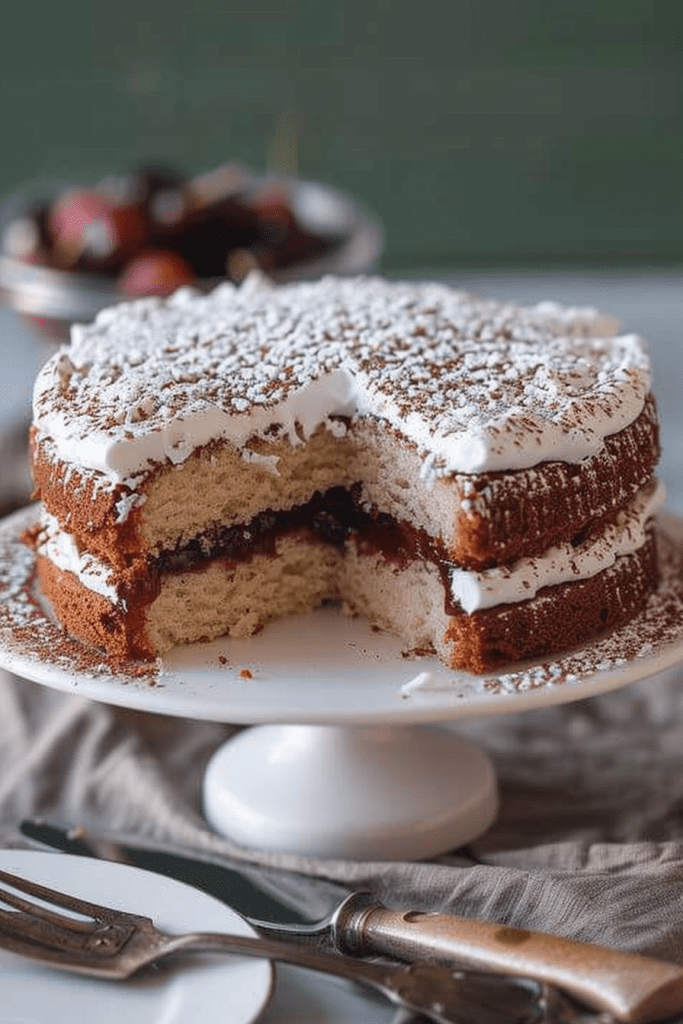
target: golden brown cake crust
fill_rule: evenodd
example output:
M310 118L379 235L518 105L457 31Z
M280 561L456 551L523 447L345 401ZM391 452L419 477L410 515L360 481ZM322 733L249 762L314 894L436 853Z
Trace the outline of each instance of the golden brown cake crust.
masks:
M645 545L632 555L620 557L612 567L590 578L545 589L530 601L453 616L444 639L451 666L481 673L520 661L535 658L581 646L629 621L644 605L649 594L656 588L658 575L655 539L651 533Z
M622 507L652 476L660 455L659 427L655 398L649 395L641 415L625 430L606 438L603 448L597 455L580 463L549 462L534 468L513 473L484 474L470 479L472 490L460 519L457 541L449 552L453 561L467 568L481 569L491 565L507 563L520 557L535 556L554 544L571 539Z
M107 598L83 586L75 575L70 572L61 570L47 558L36 555L36 573L42 592L51 604L57 617L68 633L89 645L101 649L114 659L123 662L131 660L152 661L156 654L148 638L145 624L146 608L130 614L112 605Z

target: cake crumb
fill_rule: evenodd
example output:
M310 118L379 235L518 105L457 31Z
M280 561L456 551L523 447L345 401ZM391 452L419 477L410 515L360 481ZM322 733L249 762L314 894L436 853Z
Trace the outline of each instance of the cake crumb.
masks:
M402 697L410 697L414 691L418 690L433 689L439 689L438 683L432 673L428 671L424 671L419 673L409 681L402 685L401 690Z

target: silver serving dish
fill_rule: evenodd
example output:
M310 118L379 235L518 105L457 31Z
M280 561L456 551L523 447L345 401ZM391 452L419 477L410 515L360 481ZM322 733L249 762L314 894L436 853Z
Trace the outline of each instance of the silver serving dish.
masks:
M317 234L334 239L334 244L320 256L305 262L295 263L271 272L270 276L278 282L314 279L326 274L347 275L366 272L376 264L383 249L384 233L378 219L347 193L323 184L299 180L264 176L252 178L246 193L274 186L286 191L288 205L301 225ZM25 262L0 253L0 301L26 316L41 332L58 340L67 336L71 323L91 321L100 309L124 300L112 279L99 275L63 271ZM53 183L47 190L29 186L11 195L0 208L0 229L27 209L32 199L48 199L67 185ZM211 288L217 281L199 281L199 287Z

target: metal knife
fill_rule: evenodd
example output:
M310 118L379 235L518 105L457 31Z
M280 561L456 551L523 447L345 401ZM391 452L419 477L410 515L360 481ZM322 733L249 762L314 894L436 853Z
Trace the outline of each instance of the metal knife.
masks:
M529 979L554 986L594 1010L607 1012L623 1022L657 1021L671 1015L672 998L678 1008L683 988L683 973L678 966L639 955L500 924L446 914L390 910L366 893L352 892L326 880L251 865L186 854L108 835L100 835L82 826L66 828L38 820L21 822L21 833L33 842L74 854L125 862L180 879L218 897L244 916L258 932L283 939L335 947L341 952L364 956L384 956L407 961L433 960L458 967ZM310 924L310 921L333 904L333 911Z

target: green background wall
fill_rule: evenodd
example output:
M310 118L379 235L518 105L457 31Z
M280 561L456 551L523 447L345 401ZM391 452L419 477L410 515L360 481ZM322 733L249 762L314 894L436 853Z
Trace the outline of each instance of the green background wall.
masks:
M386 269L489 263L681 262L683 250L682 2L619 0L476 0L324 3L265 0L236 3L120 0L114 3L39 0L6 9L0 45L0 193L10 191L27 180L54 175L88 181L148 158L173 160L195 173L234 157L262 169L269 163L278 136L296 131L299 174L351 190L377 211L387 227Z

